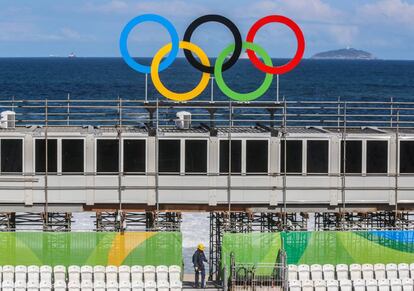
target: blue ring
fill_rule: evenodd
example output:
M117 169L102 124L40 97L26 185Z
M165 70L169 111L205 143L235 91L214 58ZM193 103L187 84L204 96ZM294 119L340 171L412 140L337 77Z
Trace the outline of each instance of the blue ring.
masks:
M138 63L130 56L127 46L127 42L129 34L134 27L140 23L150 21L155 22L160 24L166 28L170 35L172 44L172 48L167 58L163 60L160 64L159 69L160 72L164 70L172 64L176 58L178 54L179 48L179 39L178 34L172 23L165 18L159 15L153 14L145 14L134 18L126 24L121 34L119 45L121 54L125 62L133 69L141 73L150 74L151 68L150 66L146 66Z

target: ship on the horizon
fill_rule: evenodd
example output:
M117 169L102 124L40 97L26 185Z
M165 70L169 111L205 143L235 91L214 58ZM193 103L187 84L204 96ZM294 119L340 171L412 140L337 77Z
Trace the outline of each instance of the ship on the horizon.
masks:
M68 58L76 58L76 56L74 52L71 52L68 56Z

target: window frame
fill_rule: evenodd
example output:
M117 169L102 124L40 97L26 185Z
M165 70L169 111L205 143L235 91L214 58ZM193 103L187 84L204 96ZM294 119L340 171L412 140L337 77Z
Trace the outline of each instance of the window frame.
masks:
M181 138L180 149L181 156L180 159L180 173L184 173L185 175L194 176L202 176L209 175L209 168L210 170L209 163L209 156L210 158L209 151L209 139L207 138L183 138L182 140ZM187 140L192 141L205 141L206 143L206 172L204 173L196 173L186 172L186 142Z
M185 149L182 147L186 145L184 144L183 146L183 141L184 139L177 137L178 138L172 137L168 137L164 138L158 138L156 152L157 159L156 160L156 168L158 173L156 174L161 175L169 176L178 175L184 175L185 173L183 167L185 168L185 161L182 160L186 157L182 156L185 155ZM159 168L160 158L159 152L160 150L160 141L171 140L179 141L180 148L179 155L179 164L180 162L179 168L179 172L160 172L160 166Z
M24 137L16 137L8 136L6 137L1 137L0 140L21 140L22 144L22 172L17 173L3 172L1 170L1 158L0 161L0 175L24 175L25 173L25 141ZM1 143L0 144L0 155L2 154Z
M122 138L122 143L120 156L121 160L121 167L123 175L134 176L140 176L147 175L148 169L148 139L141 137L135 137L129 136L131 137L126 137ZM130 172L126 172L124 168L124 152L125 154L124 144L125 140L143 140L145 145L144 148L144 150L145 168L143 173Z
M367 173L366 172L366 160L367 162L366 155L366 142L367 141L362 138L351 138L347 139L340 139L339 142L339 174L341 175L346 174L346 176L362 176ZM342 172L343 168L342 161L342 142L351 142L356 141L361 143L361 172L359 173L353 173L345 172L347 173Z
M266 176L270 175L271 163L270 154L271 148L270 139L268 138L256 138L250 137L242 140L242 175L251 176ZM266 141L267 145L267 170L266 172L254 173L247 173L247 141Z
M240 146L241 150L240 151L240 172L231 172L232 177L234 175L235 175L239 176L244 174L243 171L243 166L244 158L243 154L245 151L243 144L245 139L241 138L233 138L230 140L235 141L240 141ZM218 156L217 160L218 170L218 175L228 176L228 173L222 172L220 170L221 160L220 162L221 145L221 141L227 141L230 139L226 138L221 138L219 139L218 140L218 152L217 156Z
M284 159L283 153L282 150L282 145L286 139L286 143L290 141L297 141L301 142L302 146L301 148L302 152L301 168L301 172L286 172L287 177L288 176L301 176L305 174L306 174L307 160L306 161L307 155L307 149L305 146L305 142L307 147L307 141L306 139L296 138L288 138L284 139L282 138L280 139L279 154L278 152L279 162L278 164L280 175L284 175L286 171L282 171L282 159ZM286 170L286 166L285 164L285 168Z
M379 139L381 138L376 139L373 138L369 139L365 139L365 151L364 155L365 161L365 173L363 173L367 176L388 176L390 173L390 141L388 138L384 139ZM386 162L387 162L386 172L384 173L368 173L368 143L371 141L382 142L386 142L387 144L387 158Z
M307 138L309 139L305 139L306 143L306 145L304 148L304 152L305 156L304 161L305 164L303 170L307 176L329 176L331 172L330 170L331 168L331 143L331 139L329 138ZM328 161L327 162L327 172L319 173L312 173L308 172L308 142L311 141L324 141L328 143L327 154Z

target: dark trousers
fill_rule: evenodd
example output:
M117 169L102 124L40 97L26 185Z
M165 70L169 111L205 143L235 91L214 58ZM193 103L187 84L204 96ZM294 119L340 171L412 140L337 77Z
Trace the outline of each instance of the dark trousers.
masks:
M205 268L200 268L196 271L195 272L195 287L198 288L199 286L199 276L201 273L201 288L205 288Z

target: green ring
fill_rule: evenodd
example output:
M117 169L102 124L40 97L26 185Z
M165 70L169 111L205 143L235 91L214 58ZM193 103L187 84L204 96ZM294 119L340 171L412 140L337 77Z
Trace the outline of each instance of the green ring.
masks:
M234 91L228 87L223 78L222 73L222 67L226 57L235 50L235 44L231 44L220 53L216 60L215 65L214 73L216 82L221 91L227 96L234 100L243 102L250 101L254 100L260 97L268 90L272 83L273 78L272 74L267 73L263 82L259 88L254 91L247 93L239 93ZM261 58L262 56L263 61L267 66L271 67L273 66L272 61L270 57L263 48L256 44L248 42L243 42L242 46L243 50L249 49L255 51Z

